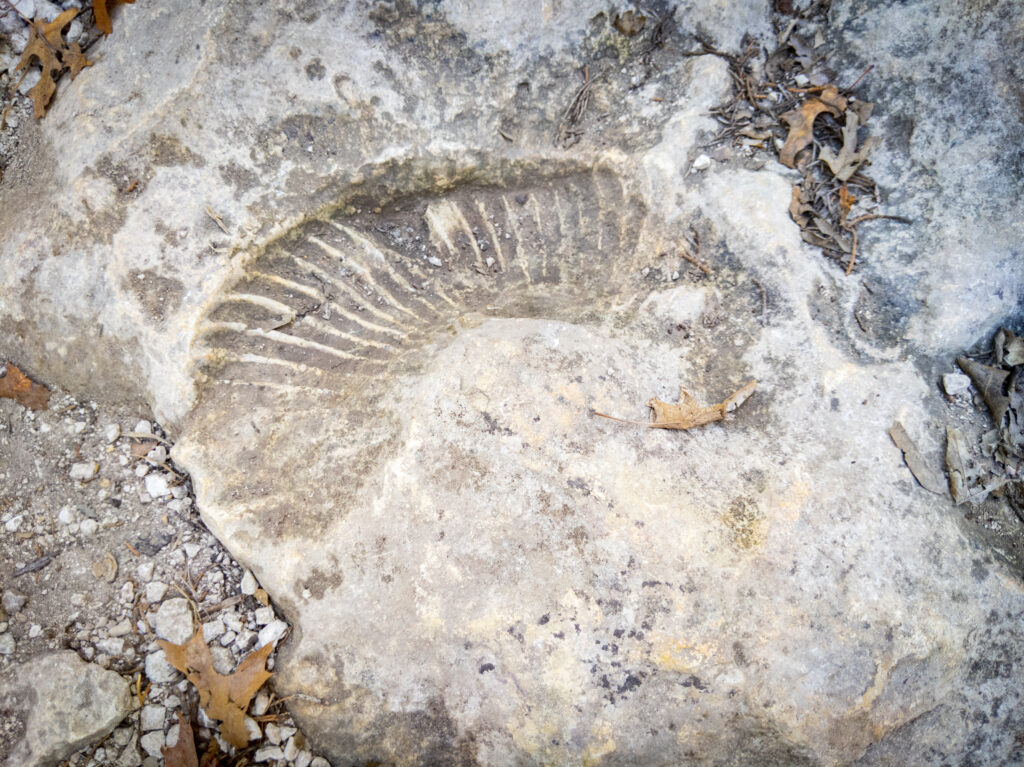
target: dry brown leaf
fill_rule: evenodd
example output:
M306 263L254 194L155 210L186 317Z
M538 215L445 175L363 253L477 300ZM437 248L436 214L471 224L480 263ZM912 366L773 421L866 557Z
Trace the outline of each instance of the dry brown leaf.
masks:
M133 4L136 0L94 0L93 10L97 27L105 34L109 36L112 32L112 25L109 13L114 7L120 4Z
M922 456L919 449L907 432L901 422L897 421L889 428L888 432L895 445L902 451L905 463L914 477L924 489L940 495L946 495L946 484L941 476L937 474Z
M180 646L164 640L157 640L171 664L185 675L198 691L200 704L208 716L222 722L221 733L230 744L238 748L245 747L249 741L249 735L244 721L245 715L252 698L263 684L272 674L265 670L265 662L273 648L272 642L247 655L234 671L225 677L214 670L212 655L203 638L202 628L185 644Z
M178 739L174 746L169 747L165 746L161 748L165 767L199 767L199 761L195 746L193 731L190 723L179 710L177 713L179 725Z
M845 182L839 190L839 194L840 226L845 228L847 224L847 220L852 206L856 203L857 199L849 190Z
M781 119L791 126L786 140L779 154L780 163L794 169L796 155L813 141L813 127L816 116L827 111L838 116L846 109L847 101L845 97L841 96L834 85L825 85L819 97L807 101L795 110L782 114Z
M859 116L853 111L848 109L845 113L845 124L842 130L843 144L838 154L834 153L827 147L822 147L820 154L821 160L826 163L833 174L840 181L847 181L867 158L877 142L871 138L865 139L858 151L857 147L858 143L857 133L859 125Z
M961 368L971 379L980 392L990 411L994 424L999 428L1002 424L1003 418L1010 405L1010 399L1004 392L1004 386L1010 373L1002 369L981 364L962 356L956 360Z
M29 40L15 69L15 73L26 70L34 58L39 60L41 68L41 76L39 82L28 91L34 105L34 117L38 119L42 118L56 89L56 80L65 69L69 70L73 79L85 67L91 65L77 44L68 44L63 40L62 31L74 18L78 14L78 9L70 9L60 14L50 23L37 18L29 26Z
M47 410L50 391L44 386L33 382L12 364L7 364L7 374L0 379L0 398L12 398L24 407L33 410Z
M679 400L677 404L666 403L656 398L649 400L647 404L653 411L653 420L647 423L618 418L595 411L595 415L612 420L654 428L677 430L685 430L722 420L746 401L755 391L757 383L755 379L746 384L722 402L709 406L702 405L687 391L681 387Z

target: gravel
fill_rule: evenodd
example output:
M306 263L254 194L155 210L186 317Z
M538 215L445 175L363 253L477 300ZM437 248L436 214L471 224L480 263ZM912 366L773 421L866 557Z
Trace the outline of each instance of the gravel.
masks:
M177 711L190 715L200 751L218 734L217 724L203 715L195 688L170 664L155 640L158 636L179 644L189 641L200 621L217 670L229 674L250 651L266 643L287 641L289 626L267 601L252 573L235 562L203 524L196 511L189 478L174 465L162 428L129 407L102 407L55 391L47 411L27 411L7 398L0 401L0 675L57 650L70 649L91 665L115 672L131 687L135 708L101 743L92 743L67 757L66 767L157 767L162 761L161 748L176 734ZM251 764L258 752L274 767L324 767L328 762L315 758L283 705L273 705L269 686L260 692L250 712L264 721L247 720L256 737L245 752Z

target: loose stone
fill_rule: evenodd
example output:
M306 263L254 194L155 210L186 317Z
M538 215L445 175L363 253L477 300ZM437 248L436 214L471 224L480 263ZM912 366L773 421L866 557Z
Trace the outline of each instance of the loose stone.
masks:
M74 463L71 468L69 474L70 478L83 482L87 482L95 477L99 469L99 465L95 462L86 461Z

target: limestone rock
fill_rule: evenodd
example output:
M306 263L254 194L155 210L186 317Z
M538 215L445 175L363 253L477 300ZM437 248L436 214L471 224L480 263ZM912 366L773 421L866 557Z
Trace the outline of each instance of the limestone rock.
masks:
M0 753L4 754L3 767L52 767L75 751L97 740L113 729L132 709L128 682L116 673L82 661L75 652L61 651L35 657L29 662L8 671L0 682L0 709L4 712L3 729L0 733Z

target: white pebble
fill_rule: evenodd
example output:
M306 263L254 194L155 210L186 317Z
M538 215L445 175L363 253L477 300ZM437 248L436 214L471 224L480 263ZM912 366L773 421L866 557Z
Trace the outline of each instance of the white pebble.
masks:
M255 762L265 762L273 760L283 759L284 755L283 750L278 746L272 746L259 749L255 752L254 759Z
M280 620L275 620L264 627L259 633L258 646L261 647L278 640L284 635L288 628L287 624Z
M145 485L147 493L155 500L162 497L166 497L170 496L170 487L166 475L159 473L149 473L145 478Z
M76 521L77 514L70 506L63 506L58 513L57 518L58 522L63 525L69 525Z
M251 596L257 591L258 585L255 577L250 570L246 570L240 584L241 594Z
M93 535L98 531L99 525L97 521L92 519L85 519L80 524L79 529L83 536L89 536Z
M319 756L315 756L312 760L309 767L331 767L330 763L324 758Z
M42 627L38 624L32 624L29 629L28 634L29 638L35 638L39 636L42 632Z
M267 712L271 701L268 693L261 690L256 696L252 704L251 710L254 716L261 716Z
M709 168L711 164L711 158L706 154L701 154L693 161L692 168L697 171L703 171Z
M113 626L108 633L110 637L122 637L131 633L132 631L132 626L129 619L124 619Z
M427 258L428 263L436 267L440 267L443 266L443 262L437 257L432 256Z
M202 547L198 544L194 543L187 543L182 546L189 560L195 559L200 551Z
M10 655L14 653L15 649L15 641L13 635L6 633L0 633L0 655Z
M149 451L146 456L146 460L154 464L163 465L167 459L167 449L162 445L158 445L158 446Z
M158 684L164 684L174 681L177 677L178 672L168 661L162 648L151 653L146 657L145 666L146 675L148 679Z
M87 482L94 478L98 471L99 467L96 462L78 462L73 464L69 474L70 478L84 482Z
M971 385L971 381L969 377L961 373L953 373L943 374L943 387L946 393L951 396L955 396L967 393Z
M173 643L181 645L186 643L195 633L194 617L187 600L179 597L167 600L161 604L157 612L153 623L157 636Z
M140 745L146 753L155 758L162 758L162 752L161 750L164 745L164 735L162 731L155 731L144 734L139 740Z
M281 733L280 726L275 723L271 722L264 727L264 734L266 738L271 744L276 746L281 744Z
M262 607L255 610L255 620L257 625L263 626L269 624L275 617L273 608L268 606L269 607Z
M121 428L118 423L108 424L104 429L104 437L107 443L110 444L114 443L121 435Z
M118 657L123 655L124 651L124 640L122 637L102 639L95 642L95 647L97 651L113 657Z
M287 742L284 748L284 758L290 761L295 762L301 750L296 743L296 739L292 736Z
M164 707L159 705L150 704L145 706L141 709L140 718L140 727L145 732L156 730L163 730L165 718L165 711Z
M20 514L8 520L5 524L5 529L9 532L14 532L18 530L23 522L24 518L24 515Z
M224 624L218 619L213 620L202 624L203 634L204 638L208 641L211 641L222 635L225 631Z
M152 434L152 426L150 422L145 420L138 421L133 430L134 432L144 434Z
M137 570L140 580L145 581L149 581L153 578L154 570L154 564L151 560L143 563L138 566Z
M144 463L139 463L135 468L134 472L137 477L143 477L147 475L150 469L149 465Z

